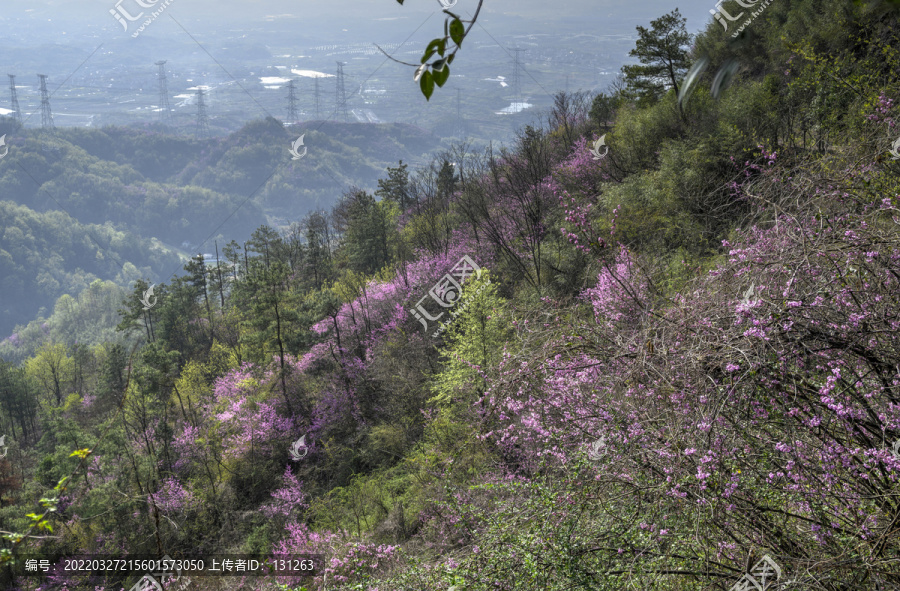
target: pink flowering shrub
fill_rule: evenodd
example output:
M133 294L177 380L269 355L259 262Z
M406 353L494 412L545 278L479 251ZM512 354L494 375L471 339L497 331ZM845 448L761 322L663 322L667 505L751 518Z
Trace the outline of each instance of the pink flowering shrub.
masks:
M263 394L267 389L252 376L253 365L245 363L240 369L232 370L214 383L214 399L204 407L207 414L216 424L215 435L221 446L223 456L230 458L242 457L250 453L275 454L277 446L282 446L285 442L295 439L298 431L294 418L283 416L281 409L284 401L276 396ZM189 439L188 431L192 434L198 433L192 426L185 426L185 430L175 444L184 447ZM270 374L264 384L270 383L275 378ZM189 453L187 457L197 459L195 453Z
M196 466L204 460L203 447L205 444L200 441L204 435L203 430L199 427L195 427L189 424L184 424L183 429L173 440L172 445L175 457L177 458L173 465L174 470L189 472L191 468Z
M377 575L381 575L400 562L400 551L398 546L371 544L349 540L346 535L342 536L331 532L315 532L305 525L294 522L287 525L287 538L275 544L273 551L276 556L295 554L322 554L326 565L321 576L315 577L311 586L309 578L300 578L278 577L288 584L306 584L309 589L324 590L326 578L329 585L340 584L358 584L373 580Z
M875 123L886 123L889 129L893 129L896 124L893 115L894 100L888 97L881 91L874 108L873 112L866 116L867 121Z
M648 307L647 288L646 280L636 268L634 260L625 247L620 245L614 265L606 265L598 275L596 286L583 291L582 297L590 301L597 322L612 323L635 322L639 317L640 313Z
M194 506L197 502L193 494L188 490L174 477L164 480L159 490L148 495L148 504L155 505L157 508L165 513L172 513L181 512Z
M282 517L289 517L295 510L300 511L308 507L307 497L302 488L302 484L296 475L292 473L290 466L287 466L283 476L283 486L270 494L274 500L266 504L261 507L261 512L269 518Z
M599 194L602 183L612 180L606 169L607 164L606 157L600 160L595 160L592 152L593 144L587 137L578 138L572 147L570 157L554 167L553 178L559 189L568 191L580 197L591 198ZM608 144L600 148L600 154L610 149Z
M838 200L830 202L830 210L812 206L750 228L723 245L727 255L719 267L673 296L665 309L649 306L646 281L631 255L624 248L583 295L595 314L593 323L575 322L558 310L552 322L517 321L518 338L531 352L527 357L507 355L493 372L485 397L481 439L501 453L506 470L537 485L551 475L572 480L558 491L570 490L572 505L558 505L559 516L586 511L578 530L597 528L566 551L584 559L583 568L594 571L677 568L666 556L688 557L693 570L721 570L723 563L741 569L748 547L767 553L795 573L827 568L830 576L850 581L859 565L822 565L830 557L854 552L873 553L897 513L886 501L900 476L900 461L891 453L891 444L900 437L900 305L900 248L893 236L900 221L894 199L884 199L848 213ZM441 516L446 527L464 523L463 532L496 531L498 521L465 496ZM526 565L526 554L547 546L522 540L518 551L503 552L505 568L493 581L507 581ZM591 499L600 493L622 507L642 507L635 515L607 519ZM872 560L870 569L889 568L881 558ZM777 196L778 177L765 180ZM595 550L591 538L610 538Z
M445 254L435 255L420 251L416 260L406 264L387 282L374 279L359 287L358 296L342 305L334 318L327 317L312 326L312 331L324 337L325 341L316 345L300 359L297 368L306 372L321 363L342 355L341 348L344 352L361 351L361 358L369 360L366 353L391 334L401 329L414 330L422 327L409 312L420 298L427 295L429 289L465 255L471 255L478 266L486 266L491 261L475 253L474 247L461 234L458 241Z

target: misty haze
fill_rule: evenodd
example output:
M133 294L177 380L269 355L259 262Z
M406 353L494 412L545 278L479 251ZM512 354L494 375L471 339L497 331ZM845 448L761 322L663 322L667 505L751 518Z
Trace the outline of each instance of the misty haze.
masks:
M0 57L6 76L0 107L0 588L12 591L281 591L490 590L843 591L900 589L900 487L900 1L692 0L688 3L512 0L5 0L0 10Z

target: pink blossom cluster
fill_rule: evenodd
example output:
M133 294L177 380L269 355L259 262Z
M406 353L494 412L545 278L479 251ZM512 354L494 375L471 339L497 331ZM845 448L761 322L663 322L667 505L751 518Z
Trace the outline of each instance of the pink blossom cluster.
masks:
M158 491L148 495L148 505L154 505L159 509L165 513L175 513L183 511L195 505L197 501L192 493L188 490L175 478L170 478L163 481L162 485Z
M398 546L382 544L369 544L350 540L346 534L341 535L327 531L315 532L304 524L292 522L287 525L287 538L276 543L273 551L276 556L294 554L324 554L327 566L323 570L322 576L315 578L316 589L324 589L325 579L330 583L363 583L375 576L400 563L400 550ZM292 580L288 577L284 577L285 582L292 584L302 583L309 586L309 578Z
M874 107L874 112L866 116L867 120L874 123L887 123L889 129L893 129L895 127L896 123L892 115L894 100L888 97L882 92L877 99L877 103Z
M518 339L537 350L527 358L507 355L493 371L489 389L480 403L486 405L482 437L503 454L507 468L519 475L589 461L603 485L642 495L659 490L653 501L670 513L716 512L715 528L695 548L701 554L707 542L721 548L717 559L739 561L742 547L775 547L787 554L799 543L808 551L833 556L883 536L886 516L881 504L900 478L900 461L892 455L889 444L900 436L900 405L893 403L900 391L900 305L900 249L890 237L893 205L878 202L860 212L831 214L824 220L821 211L797 211L740 233L720 266L674 296L663 309L654 305L647 275L624 247L582 297L593 307L593 324L572 324L571 315L554 323L517 322ZM778 510L777 538L766 522L747 521L748 513ZM446 525L469 522L478 523L464 512L443 514ZM593 443L603 438L605 452L589 458ZM647 522L647 531L673 531ZM773 163L778 155L763 150L765 161Z
M283 477L283 486L270 494L274 500L266 504L261 507L261 512L269 518L279 517L289 517L295 511L299 511L308 507L307 498L301 483L296 475L292 473L290 465L285 470Z

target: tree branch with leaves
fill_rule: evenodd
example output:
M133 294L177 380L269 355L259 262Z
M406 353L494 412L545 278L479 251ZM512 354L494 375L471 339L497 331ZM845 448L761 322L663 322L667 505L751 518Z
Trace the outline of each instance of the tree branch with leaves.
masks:
M485 0L479 0L475 13L470 20L463 19L445 7L442 11L446 14L444 26L444 36L431 40L427 46L419 64L411 63L399 60L389 54L376 44L377 48L391 60L404 65L415 67L414 81L419 83L422 94L429 100L434 91L435 85L442 87L449 77L450 72L449 68L464 39L468 36L478 17L483 4ZM403 4L405 0L397 0L398 4ZM437 59L431 60L437 54Z

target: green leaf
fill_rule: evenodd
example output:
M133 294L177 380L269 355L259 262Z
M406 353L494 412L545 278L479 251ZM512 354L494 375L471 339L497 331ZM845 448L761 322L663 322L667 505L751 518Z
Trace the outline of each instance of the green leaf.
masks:
M422 58L421 61L423 64L429 60L434 54L436 52L443 56L445 49L445 39L433 39L428 45Z
M465 35L465 29L463 23L458 19L454 18L450 24L449 30L449 34L454 43L458 46L461 46L461 44Z
M437 62L433 68L433 72L434 82L440 87L442 87L449 77L450 72L449 67L442 59L441 62L442 67L439 70L437 67Z
M430 100L430 96L433 94L434 88L434 78L431 72L427 71L421 76L420 82L420 87L423 94L426 98L426 100Z

